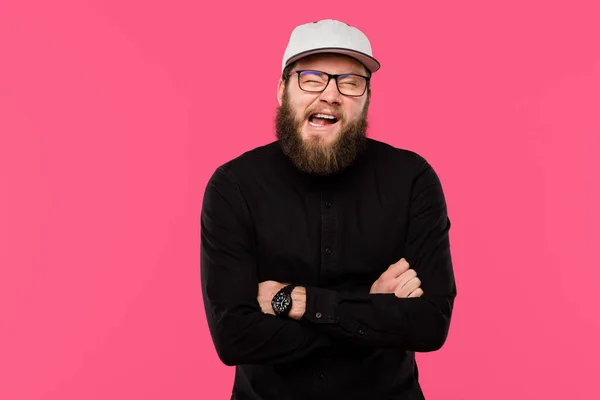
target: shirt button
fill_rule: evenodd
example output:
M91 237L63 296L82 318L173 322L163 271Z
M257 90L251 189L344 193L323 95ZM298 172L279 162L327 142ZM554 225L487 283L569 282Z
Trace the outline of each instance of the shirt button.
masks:
M318 312L317 312L315 316L316 316L317 319L320 319L322 317L322 313Z
M366 332L362 329L361 328L358 332L360 336L363 336L365 333Z
M325 204L326 208L330 208L332 204L331 201L326 201Z
M319 373L319 379L322 379L320 380L324 379L324 374L323 373Z
M332 251L328 246L325 250L325 253L329 255L330 253L331 255Z

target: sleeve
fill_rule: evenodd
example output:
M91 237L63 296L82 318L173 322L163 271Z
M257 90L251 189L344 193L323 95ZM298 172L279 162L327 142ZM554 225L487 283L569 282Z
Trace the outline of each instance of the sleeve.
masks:
M439 178L430 165L423 159L423 168L413 181L405 257L420 279L424 294L419 298L398 298L392 294L370 294L344 293L316 287L307 287L306 311L301 321L309 326L316 326L322 331L337 339L344 339L356 344L377 347L403 348L414 351L424 352L439 350L447 339L456 292L456 288L451 257L449 237L450 221L448 217L446 203Z
M258 290L257 265L252 253L252 230L248 211L242 196L232 177L221 167L213 175L209 181L204 195L200 220L201 236L201 279L203 299L209 330L218 355L223 363L230 366L244 364L273 364L286 362L304 357L316 349L327 346L331 343L327 336L301 324L297 321L279 318L272 315L263 313L257 299Z

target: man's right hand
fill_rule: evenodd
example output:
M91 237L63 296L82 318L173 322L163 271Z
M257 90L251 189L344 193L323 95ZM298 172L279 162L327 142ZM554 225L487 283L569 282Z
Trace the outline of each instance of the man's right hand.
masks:
M396 263L391 265L373 284L370 291L370 294L380 293L381 294L394 294L399 298L421 297L424 291L420 288L421 282L416 273L417 272L410 268L409 263L403 258Z

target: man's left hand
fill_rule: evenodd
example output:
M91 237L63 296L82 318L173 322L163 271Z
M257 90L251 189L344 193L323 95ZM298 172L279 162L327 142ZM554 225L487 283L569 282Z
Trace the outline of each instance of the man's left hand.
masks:
M288 283L282 283L275 281L266 281L259 283L257 299L263 313L275 315L271 302L276 293L282 288L288 285ZM292 298L292 306L288 316L293 319L300 320L304 315L306 307L306 290L304 287L296 286L291 294Z
M275 315L271 302L276 293L282 288L287 285L276 281L266 281L259 283L257 299L264 314L265 313Z

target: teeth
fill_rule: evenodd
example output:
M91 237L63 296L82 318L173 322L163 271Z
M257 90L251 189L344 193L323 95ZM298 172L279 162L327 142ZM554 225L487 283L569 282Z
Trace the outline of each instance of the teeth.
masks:
M335 117L330 115L324 114L315 114L314 117L329 119L336 119Z

